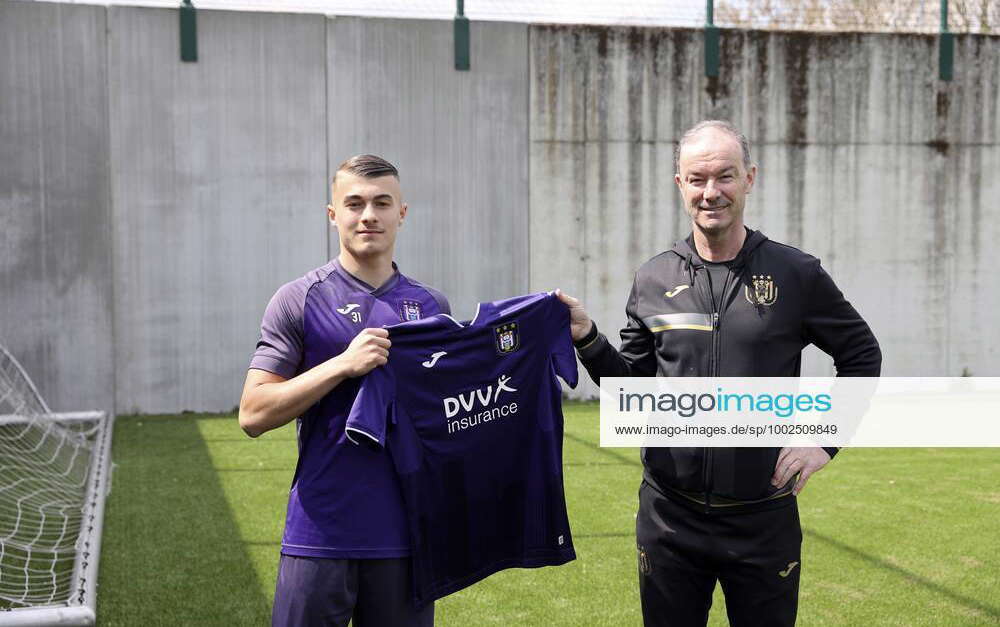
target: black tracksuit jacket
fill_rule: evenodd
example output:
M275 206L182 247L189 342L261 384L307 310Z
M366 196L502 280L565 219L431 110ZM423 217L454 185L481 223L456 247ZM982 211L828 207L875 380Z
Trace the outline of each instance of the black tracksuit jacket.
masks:
M720 307L714 307L710 274L696 253L692 235L644 264L637 272L626 308L628 323L621 331L622 346L617 351L596 329L577 343L580 359L595 383L603 376L794 377L800 374L801 350L811 342L834 358L838 376L879 377L882 352L868 325L845 298L816 258L789 246L770 241L759 232L748 230L746 241L731 265ZM644 479L662 493L710 512L758 510L792 503L788 497L794 480L776 489L771 483L779 448L643 448Z

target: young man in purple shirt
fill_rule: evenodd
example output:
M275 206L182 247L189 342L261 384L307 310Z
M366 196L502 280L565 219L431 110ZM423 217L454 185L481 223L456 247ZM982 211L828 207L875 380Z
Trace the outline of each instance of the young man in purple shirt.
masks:
M390 342L383 326L451 311L443 295L400 274L392 260L396 235L406 215L396 168L378 156L360 155L343 162L334 176L328 216L339 232L339 258L281 287L268 304L240 403L239 424L251 438L297 419L299 459L290 491L272 619L272 625L346 625L352 619L354 627L433 624L433 603L418 608L411 602L410 543L399 483L387 453L356 446L345 435L345 423L359 388L359 378L387 361Z

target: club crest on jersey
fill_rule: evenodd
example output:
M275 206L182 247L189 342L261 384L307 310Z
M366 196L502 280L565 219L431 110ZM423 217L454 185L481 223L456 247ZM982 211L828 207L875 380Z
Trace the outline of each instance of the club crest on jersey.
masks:
M751 285L744 288L746 299L752 304L769 306L775 304L778 294L778 289L771 275L753 275L751 278ZM753 291L751 292L751 286Z
M400 317L403 322L418 320L422 318L422 312L420 303L412 300L403 300L400 304Z
M511 322L494 328L495 336L495 343L497 351L501 355L513 353L519 348L519 336L518 327L516 322Z

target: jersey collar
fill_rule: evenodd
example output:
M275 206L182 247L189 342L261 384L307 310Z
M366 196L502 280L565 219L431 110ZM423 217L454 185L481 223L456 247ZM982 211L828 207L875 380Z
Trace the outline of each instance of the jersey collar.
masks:
M393 275L380 286L376 288L352 274L343 267L336 257L332 262L334 269L343 279L352 284L359 289L377 297L382 295L392 290L399 282L401 275L395 262L392 262L393 271Z

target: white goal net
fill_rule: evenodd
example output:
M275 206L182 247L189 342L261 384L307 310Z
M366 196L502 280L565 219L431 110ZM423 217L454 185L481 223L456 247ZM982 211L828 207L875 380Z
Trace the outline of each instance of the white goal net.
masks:
M103 412L53 413L17 361L0 344L0 625L86 625L94 623L97 569L105 498L110 486L110 448L113 417Z

